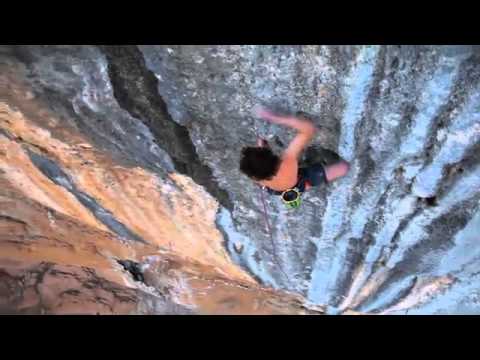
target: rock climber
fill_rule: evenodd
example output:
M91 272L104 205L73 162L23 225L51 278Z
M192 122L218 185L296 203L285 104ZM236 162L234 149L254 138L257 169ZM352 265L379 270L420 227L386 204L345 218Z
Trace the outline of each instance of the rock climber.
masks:
M257 146L243 147L240 162L240 170L246 175L267 189L270 194L281 195L284 202L290 208L298 207L301 194L312 187L331 182L347 174L350 167L348 162L341 160L329 165L323 165L317 162L306 167L299 167L299 160L302 153L314 136L317 130L311 121L293 116L280 116L264 108L258 108L253 111L259 117L276 124L289 127L298 131L294 138L280 157L273 152L265 139L257 138Z

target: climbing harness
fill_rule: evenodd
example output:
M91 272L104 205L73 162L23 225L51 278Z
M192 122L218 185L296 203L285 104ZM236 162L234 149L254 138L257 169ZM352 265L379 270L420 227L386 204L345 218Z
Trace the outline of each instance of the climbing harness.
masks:
M301 195L306 191L307 183L311 185L310 181L305 178L303 169L299 169L299 174L298 178L297 183L294 187L287 189L283 191L278 191L271 189L267 188L268 192L273 195L277 195L280 196L282 201L286 208L290 210L297 209L301 204Z

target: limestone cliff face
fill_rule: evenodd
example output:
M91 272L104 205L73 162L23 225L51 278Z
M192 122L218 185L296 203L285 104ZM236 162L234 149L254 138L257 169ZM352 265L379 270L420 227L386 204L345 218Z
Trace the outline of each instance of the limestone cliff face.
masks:
M0 309L5 312L172 313L324 313L357 313L477 313L479 261L478 232L480 225L480 54L477 47L455 46L5 46L0 48ZM352 163L352 171L344 179L306 194L301 208L293 212L284 209L277 198L267 198L268 218L273 226L272 239L266 231L258 189L238 171L239 148L254 143L256 131L270 139L277 151L287 144L293 134L285 129L269 125L251 116L251 108L259 103L288 112L304 112L321 130L313 145L321 158L330 149Z
M91 134L79 128L77 115L70 107L76 101L37 86L38 79L31 81L31 72L13 55L18 49L2 49L0 83L0 313L51 314L285 314L323 313L322 307L306 307L304 298L297 295L262 287L245 271L231 261L225 248L222 234L215 226L218 202L189 177L172 171L168 155L162 153L140 121L132 117L117 105L111 92L99 101L131 122L132 129L138 126L139 132L120 131L127 141L120 142L126 152L112 150L107 141L91 141L96 136L116 136L103 133L93 125ZM151 159L134 148L148 145L147 150L152 152ZM138 134L147 134L152 144L145 144ZM63 87L53 79L54 83L65 91L69 90L68 86ZM110 114L114 120L109 126L116 128L115 115ZM138 166L135 156L146 162ZM92 115L88 121L99 120ZM129 137L135 145L129 147Z

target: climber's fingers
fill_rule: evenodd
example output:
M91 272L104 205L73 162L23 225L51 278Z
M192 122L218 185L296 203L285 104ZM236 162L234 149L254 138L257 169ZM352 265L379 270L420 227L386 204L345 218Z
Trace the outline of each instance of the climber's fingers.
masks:
M262 118L269 121L275 122L279 117L267 109L261 106L256 106L253 108L253 112L255 116Z
M257 140L257 146L262 147L268 147L268 143L267 140L264 139L260 137Z

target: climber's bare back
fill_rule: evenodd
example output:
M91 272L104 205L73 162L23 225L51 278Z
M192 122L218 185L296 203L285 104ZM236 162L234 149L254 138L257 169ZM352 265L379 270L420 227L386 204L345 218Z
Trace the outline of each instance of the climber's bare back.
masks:
M278 172L271 180L264 180L259 182L260 184L269 188L278 191L282 191L294 187L297 182L298 166L298 160L290 156L286 156L282 156L282 157Z

